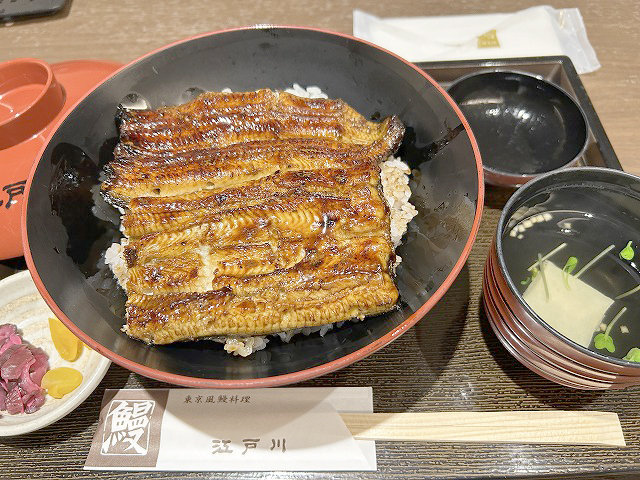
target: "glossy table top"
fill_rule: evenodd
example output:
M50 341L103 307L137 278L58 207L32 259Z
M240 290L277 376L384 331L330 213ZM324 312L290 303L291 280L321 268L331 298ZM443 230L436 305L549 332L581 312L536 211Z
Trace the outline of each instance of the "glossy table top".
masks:
M367 474L366 478L499 478L541 477L556 478L638 478L640 470L640 390L597 392L579 392L560 387L534 375L515 361L496 339L482 311L480 297L482 268L500 211L508 195L504 191L489 189L480 234L467 265L445 298L418 325L388 347L361 362L336 373L302 384L306 386L373 386L375 412L439 410L582 409L613 411L620 415L628 448L452 444L378 443L378 472ZM150 0L97 2L74 0L60 13L52 17L20 21L0 27L0 61L26 56L40 58L50 62L87 58L126 62L158 46L200 32L258 23L313 25L350 34L354 7L382 16L429 15L513 11L532 6L540 2L515 0L462 0L455 2L397 0L388 4L368 0L352 1L266 0L249 3L212 1L155 2ZM596 1L550 2L555 8L580 6L590 39L603 68L581 78L624 169L640 175L640 156L636 155L640 104L640 4L633 0L609 2ZM219 478L217 474L85 472L81 469L97 424L98 410L104 388L141 387L167 387L113 365L99 388L85 403L63 420L37 433L0 441L0 466L3 478ZM363 474L258 473L253 475L227 474L227 478L364 478ZM13 261L0 266L0 275L6 275L21 263Z

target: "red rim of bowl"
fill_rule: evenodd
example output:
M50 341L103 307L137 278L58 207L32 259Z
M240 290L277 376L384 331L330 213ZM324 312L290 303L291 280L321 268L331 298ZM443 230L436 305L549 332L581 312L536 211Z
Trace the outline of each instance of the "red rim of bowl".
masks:
M555 383L563 386L581 390L604 390L629 387L629 383L619 383L593 378L585 374L580 374L558 365L546 357L543 352L536 352L514 332L500 310L496 296L500 293L495 291L488 276L491 265L487 264L485 268L485 275L483 279L483 305L489 322L495 334L506 349L522 364L530 370L542 377Z
M592 386L588 387L583 384L574 382L564 377L556 375L555 367L545 369L540 366L538 361L531 359L526 355L531 353L520 344L516 343L514 339L507 339L501 329L504 328L503 320L498 313L493 310L496 307L485 302L490 301L485 294L483 305L490 325L495 335L506 350L520 363L532 372L545 379L559 385L579 390L604 390L612 388L609 384L600 386ZM499 318L491 316L494 312ZM526 350L521 353L520 351L521 347ZM573 374L568 376L574 378ZM546 363L543 359L541 363Z
M514 336L523 345L532 353L558 368L574 373L579 376L586 376L587 372L604 375L607 379L602 381L612 381L617 375L608 371L602 371L576 361L538 339L527 327L527 322L523 321L513 310L511 305L502 293L499 286L493 260L495 253L495 244L492 244L488 258L484 275L484 281L489 293L489 297L493 300L494 306L498 309L500 317L506 327Z
M493 244L487 261L483 283L488 290L488 294L494 302L496 308L503 309L500 314L500 321L527 350L529 354L536 356L548 363L553 369L570 373L576 382L580 379L586 379L590 382L597 382L609 385L605 388L619 389L638 385L638 377L612 369L602 369L587 363L583 363L564 352L544 343L528 328L529 322L523 322L522 318L512 310L512 305L507 300L497 282L495 260L495 244ZM509 318L504 316L509 314Z
M411 67L436 88L458 116L467 133L475 156L478 186L478 195L474 220L469 236L461 254L451 271L442 284L426 302L403 322L384 336L348 355L318 366L286 374L264 378L228 380L192 377L164 372L131 361L103 347L77 327L58 307L47 291L33 263L26 231L26 220L28 208L28 201L24 205L21 221L22 238L26 262L38 290L47 304L64 324L79 338L92 348L116 363L136 373L158 380L178 385L202 388L249 388L281 386L314 378L343 368L374 353L397 338L414 325L438 302L449 288L465 264L478 232L483 209L484 195L483 169L479 148L468 123L458 106L438 83L426 73L413 64L393 53L376 45L349 35L324 29L297 26L275 25L261 25L249 27L232 28L195 35L169 44L152 51L126 64L84 95L54 127L54 133L65 120L85 98L107 81L122 71L143 59L167 49L200 38L236 31L253 30L257 28L287 29L313 31L340 37L365 44L384 52ZM28 200L34 173L39 162L31 170L25 189L25 196ZM38 158L42 157L49 142L46 143L38 154Z
M525 357L527 361L536 364L535 372L549 379L548 375L542 375L541 371L562 380L552 380L557 383L574 388L585 389L600 389L623 388L638 384L632 380L628 381L615 373L600 371L591 367L580 364L543 344L533 337L524 326L518 325L519 321L503 298L493 278L493 266L487 260L483 282L485 309L490 308L495 318L487 310L487 315L495 330L497 328L503 331L501 341L506 341L510 347L519 351L520 356ZM545 365L544 369L541 365Z
M502 247L502 233L508 220L506 213L519 198L524 195L538 183L552 176L561 175L565 172L580 170L587 172L601 172L612 175L629 177L637 181L637 176L624 171L600 167L589 167L576 167L569 169L564 168L548 172L540 175L514 193L507 202L500 217L494 238L492 251L494 266L496 270L495 279L502 284L497 286L503 297L510 295L515 300L511 306L512 311L514 306L523 310L533 322L526 327L534 334L533 327L550 334L559 344L563 344L575 351L584 359L590 359L592 363L581 361L582 364L601 371L611 371L593 365L605 366L609 365L614 366L619 370L615 375L622 376L631 376L638 379L637 373L632 375L625 372L640 371L640 364L612 357L583 347L554 329L538 316L535 312L524 300L516 287L513 279L509 273L503 256L498 253L498 247ZM520 318L515 311L516 318ZM554 347L554 351L561 351Z

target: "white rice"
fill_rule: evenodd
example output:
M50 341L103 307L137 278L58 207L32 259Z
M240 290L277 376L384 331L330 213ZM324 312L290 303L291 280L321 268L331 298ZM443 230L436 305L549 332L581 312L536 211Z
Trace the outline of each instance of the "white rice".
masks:
M224 350L231 354L245 357L256 351L264 349L268 343L268 339L264 336L251 336L249 337L227 337L215 338L214 340L224 344Z
M326 99L329 97L325 94L324 94L320 88L316 86L310 86L305 89L295 82L292 87L285 90L288 93L299 96L305 98L321 98Z
M390 209L390 223L391 237L394 247L400 245L402 237L407 230L407 225L418 212L409 201L411 193L409 186L410 167L399 159L391 156L381 164L381 180L384 197ZM224 350L231 354L245 357L255 352L265 348L269 340L266 335L252 336L220 336L210 337L211 340L224 344ZM128 276L128 271L124 255L124 248L128 243L128 238L123 238L120 243L114 243L105 251L105 261L111 268L120 285L125 289ZM309 335L318 332L322 337L333 328L342 326L345 322L336 323L318 326L297 328L269 335L273 337L278 337L284 342L288 342L297 334ZM308 98L329 98L316 86L310 86L305 89L294 82L293 87L285 90L289 93ZM397 255L393 270L400 263L401 258ZM363 317L350 320L355 322L365 319ZM230 88L222 91L231 92ZM122 330L126 332L126 325Z
M111 269L121 287L126 291L126 286L128 279L128 274L129 274L124 254L124 248L129 244L129 239L125 237L121 239L120 243L113 243L105 252L105 262Z
M408 166L398 158L390 157L385 161L381 163L381 180L384 196L390 208L390 224L391 238L395 248L400 245L402 237L406 231L408 223L418 214L417 209L408 201L411 195L411 191L409 185L409 175L411 171Z

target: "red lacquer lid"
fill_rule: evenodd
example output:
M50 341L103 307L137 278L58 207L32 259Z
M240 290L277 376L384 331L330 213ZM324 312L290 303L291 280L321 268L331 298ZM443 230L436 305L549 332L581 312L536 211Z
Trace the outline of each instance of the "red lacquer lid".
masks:
M49 65L43 60L24 58L0 63L0 233L2 240L0 244L0 260L23 255L20 227L20 217L26 180L39 152L53 131L53 127L77 100L119 67L117 63L94 61L72 61Z

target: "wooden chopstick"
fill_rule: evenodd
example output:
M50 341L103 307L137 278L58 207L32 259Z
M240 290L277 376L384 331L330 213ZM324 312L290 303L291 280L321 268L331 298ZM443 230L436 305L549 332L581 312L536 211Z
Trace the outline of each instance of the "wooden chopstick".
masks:
M616 413L587 411L509 411L507 412L427 412L405 413L340 413L344 422L355 438L365 440L448 442L512 443L547 444L600 445L626 446L620 422Z

